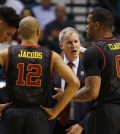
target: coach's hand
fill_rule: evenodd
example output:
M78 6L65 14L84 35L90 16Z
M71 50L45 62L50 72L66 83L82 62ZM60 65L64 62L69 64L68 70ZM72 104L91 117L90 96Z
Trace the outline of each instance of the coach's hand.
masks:
M58 88L54 88L54 89L57 93L51 97L54 99L58 99L56 100L59 101L64 92L64 89Z
M76 124L70 127L71 128L66 129L67 133L65 134L81 134L83 129L79 124Z

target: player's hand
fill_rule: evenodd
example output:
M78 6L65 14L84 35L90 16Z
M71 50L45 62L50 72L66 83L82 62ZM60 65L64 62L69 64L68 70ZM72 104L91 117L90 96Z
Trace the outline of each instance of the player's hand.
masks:
M58 102L63 94L64 90L65 89L58 88L54 88L54 89L57 93L51 97L54 99L57 99Z
M4 109L5 110L11 103L10 101L10 103L0 104L0 118Z
M81 134L83 129L79 124L76 124L70 127L71 128L66 129L67 133L65 134Z
M53 113L53 112L52 108L48 108L41 106L40 107L47 113L48 117L48 120L52 120L52 119L56 118L57 115Z

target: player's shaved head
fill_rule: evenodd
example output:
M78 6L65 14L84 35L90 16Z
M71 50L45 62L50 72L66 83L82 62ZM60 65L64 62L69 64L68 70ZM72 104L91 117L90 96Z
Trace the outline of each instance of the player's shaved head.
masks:
M25 39L30 39L32 36L33 38L36 33L37 35L37 31L38 31L40 27L39 23L37 19L31 16L27 16L29 17L26 17L20 21L19 27L19 31L22 38Z
M111 30L114 22L114 19L112 14L108 9L100 7L95 8L92 12L91 10L90 15L92 15L92 18L94 22L98 22L105 28L111 28Z

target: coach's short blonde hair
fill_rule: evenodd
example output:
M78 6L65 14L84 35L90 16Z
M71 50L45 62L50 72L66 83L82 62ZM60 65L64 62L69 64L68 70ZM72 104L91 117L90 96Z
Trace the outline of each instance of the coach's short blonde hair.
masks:
M79 33L78 33L76 29L75 31L75 29L71 27L68 27L64 29L59 33L59 39L60 45L63 41L63 38L66 33L76 33L79 37Z

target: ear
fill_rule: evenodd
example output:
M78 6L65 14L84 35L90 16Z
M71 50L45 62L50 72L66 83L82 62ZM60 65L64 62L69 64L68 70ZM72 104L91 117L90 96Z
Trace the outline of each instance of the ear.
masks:
M39 27L37 30L37 35L39 38L40 34L41 31Z
M95 30L99 29L100 25L100 23L99 22L95 22Z
M61 50L63 50L63 44L62 43L58 44L60 45Z

